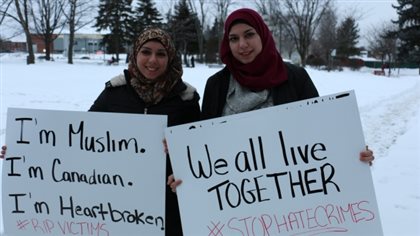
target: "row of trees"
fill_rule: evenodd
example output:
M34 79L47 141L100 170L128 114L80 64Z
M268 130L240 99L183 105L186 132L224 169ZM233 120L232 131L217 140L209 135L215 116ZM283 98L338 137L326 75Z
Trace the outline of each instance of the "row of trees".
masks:
M96 26L101 30L109 30L111 34L105 39L107 44L114 46L108 50L117 53L127 47L145 26L157 25L166 29L172 34L177 48L185 56L189 54L198 54L198 60L203 60L204 54L206 61L217 61L217 54L223 31L223 23L227 15L229 7L235 4L230 0L215 0L211 2L202 0L197 1L187 0L179 0L174 6L174 11L167 11L165 22L150 0L138 0L138 6L134 11L128 6L131 0L117 1L100 0L99 9L99 14L96 19ZM296 1L290 0L261 0L256 3L257 10L264 14L275 32L275 26L286 30L282 31L294 43L289 45L290 50L297 50L301 58L302 64L306 64L306 59L318 25L326 10L330 5L331 0ZM213 17L214 21L211 27L204 28L206 17L206 10L209 6L217 10L217 14Z
M118 59L121 52L127 52L134 40L144 28L151 26L162 27L171 33L177 48L182 55L197 54L200 61L217 61L217 54L223 30L223 25L229 9L239 3L229 0L181 0L167 1L174 4L163 15L158 11L153 0L99 0L99 4L93 5L91 0L1 0L0 23L7 17L13 19L21 25L26 36L29 52L28 63L34 63L30 34L35 32L43 37L46 47L46 59L50 57L49 46L57 35L67 26L70 34L68 63L72 63L72 42L74 34L77 30L93 22L96 30L107 33L104 40L108 53L115 53ZM352 55L357 55L361 49L356 47L360 37L356 17L349 15L339 22L334 5L334 0L316 0L306 1L284 0L254 0L255 7L264 17L278 42L279 49L282 54L290 56L295 50L300 56L301 64L306 65L308 59L316 58L323 63L328 65L331 60L332 54L339 58L346 58ZM399 16L398 20L376 27L368 37L369 49L378 56L391 59L399 58L407 62L420 64L420 18L419 13L420 1L404 0L398 0L398 5L394 6ZM88 14L92 12L98 13L96 17Z
M203 26L205 25L206 15L205 7L206 1L204 0L195 1L191 0L179 0L173 7L173 11L170 9L163 17L156 7L152 0L138 0L135 5L129 0L118 1L100 0L99 5L99 13L96 19L95 27L99 30L105 30L109 31L104 40L104 44L108 45L107 50L109 52L115 53L118 60L120 52L128 52L128 50L136 38L145 28L156 26L164 29L171 33L177 49L185 57L189 54L195 54L199 55L199 60L203 61L205 46L205 40L207 48L214 48L210 45L213 40L209 37L206 37ZM231 0L218 0L213 3L220 9L226 9L231 4ZM223 19L227 16L225 11L224 15ZM218 37L217 33L214 37ZM135 6L131 7L132 3Z
M333 60L339 63L349 63L348 58L359 54L361 50L369 50L372 56L381 58L388 63L395 62L420 65L419 55L420 51L420 10L420 1L404 0L398 0L398 5L394 6L399 17L396 21L388 22L376 26L365 36L368 42L368 48L361 48L357 46L361 37L356 16L352 15L344 16L343 20L338 21L337 10L333 1L328 0L318 1L269 0L259 0L256 7L267 16L274 34L280 43L280 51L290 58L292 52L297 51L304 66L308 63L319 65L325 65L330 69Z
M32 46L33 44L31 34L37 34L42 38L46 47L46 59L50 60L51 50L51 45L58 35L61 33L65 26L68 26L70 35L68 63L72 65L73 61L72 50L74 42L74 36L75 32L90 23L89 14L95 7L90 0L1 0L0 7L0 24L2 24L6 18L12 19L20 25L25 35L28 53L27 64L31 64L35 63L34 52Z

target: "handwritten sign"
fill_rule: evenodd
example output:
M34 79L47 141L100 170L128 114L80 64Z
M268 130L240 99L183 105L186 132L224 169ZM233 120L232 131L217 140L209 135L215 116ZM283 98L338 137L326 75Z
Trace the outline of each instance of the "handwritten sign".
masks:
M365 148L363 133L354 92L351 91L225 117L167 128L166 135L175 177L184 181L177 189L183 227L185 235L209 235L213 236L232 235L320 235L333 233L355 235L383 235L369 166L359 160L359 152Z
M6 235L164 235L166 159L162 142L167 121L166 116L91 112L76 112L10 108L7 114L7 131L6 142L8 149L3 165L2 201L2 210Z

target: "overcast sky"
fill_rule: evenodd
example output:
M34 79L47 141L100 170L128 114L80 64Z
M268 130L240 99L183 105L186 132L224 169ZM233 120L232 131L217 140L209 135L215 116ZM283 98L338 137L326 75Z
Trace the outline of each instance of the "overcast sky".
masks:
M392 20L396 20L398 17L396 11L392 6L392 4L397 5L397 0L336 0L335 4L338 10L339 21L346 16L354 16L356 19L359 26L361 38L360 39L360 44L366 44L363 36L370 31L374 27L382 26L383 23ZM156 5L160 12L164 15L169 7L178 0L155 0ZM229 13L234 10L243 6L252 7L254 6L254 0L232 0L236 3L229 8ZM8 26L8 24L2 24L0 27L0 35L3 37L10 37L10 31L16 31L16 25L12 27ZM83 29L78 32L88 33L95 33L95 29ZM25 40L24 36L22 35L11 40L21 41Z
M392 20L397 20L398 16L395 9L394 9L391 4L398 5L397 0L335 0L335 5L338 11L337 14L340 20L347 16L354 16L359 26L361 38L359 40L362 45L366 43L363 35L371 31L371 28L381 26L385 22L389 22ZM233 0L236 2L242 2L249 6L253 6L254 0ZM230 12L234 10L233 7ZM162 0L163 3L166 0Z
M340 11L342 11L338 14L344 17L348 15L348 14L352 15L353 14L357 19L359 26L361 35L368 32L372 27L381 26L384 22L388 22L391 20L397 20L398 16L396 10L392 6L392 4L397 5L397 0L381 0L383 1L375 0L338 0L336 4Z

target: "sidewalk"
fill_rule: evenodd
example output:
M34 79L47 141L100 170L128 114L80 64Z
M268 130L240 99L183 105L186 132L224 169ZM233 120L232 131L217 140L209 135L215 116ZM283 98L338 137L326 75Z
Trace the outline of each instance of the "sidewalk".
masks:
M372 168L372 172L379 209L381 216L382 225L385 236L392 236L396 235L403 236L420 236L420 144L420 109L409 125L407 132L398 138L395 144L391 146L388 156L380 159L375 162Z

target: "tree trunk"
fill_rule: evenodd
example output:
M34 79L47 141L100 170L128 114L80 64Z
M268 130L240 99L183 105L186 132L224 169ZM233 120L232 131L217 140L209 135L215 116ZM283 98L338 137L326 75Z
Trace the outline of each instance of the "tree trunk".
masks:
M30 64L35 64L35 59L34 52L32 44L32 39L30 34L29 31L27 32L25 32L26 37L26 41L28 53L27 59L26 63L29 65Z
M32 44L32 40L31 35L29 29L28 20L28 16L27 12L28 2L26 1L23 2L24 11L25 15L23 15L20 5L18 0L15 0L15 5L19 20L18 22L19 22L23 29L25 33L26 39L27 49L29 54L26 61L28 65L31 64L35 64L35 58L33 49Z
M73 52L74 36L74 31L73 33L70 29L69 41L68 50L67 57L68 55L68 64L73 64Z
M50 36L46 35L44 36L45 38L44 42L45 44L45 52L46 58L44 58L48 61L50 61L51 57L51 44L52 40L51 40Z
M74 19L71 19L69 23L69 39L68 52L67 57L68 55L68 64L73 64L73 52L74 42L75 28L75 24Z

